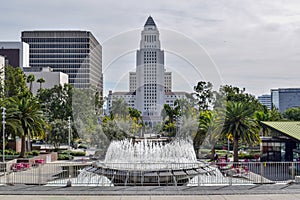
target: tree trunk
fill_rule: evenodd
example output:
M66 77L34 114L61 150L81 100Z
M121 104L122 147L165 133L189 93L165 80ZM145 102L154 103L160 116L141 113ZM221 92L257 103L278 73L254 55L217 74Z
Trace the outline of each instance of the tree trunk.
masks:
M21 139L21 147L20 158L25 158L26 146L26 135L23 135Z
M238 162L239 161L238 154L238 138L236 137L234 137L233 144L234 158L234 162Z
M214 158L215 152L215 144L212 144L211 151L211 160L214 160L215 156Z

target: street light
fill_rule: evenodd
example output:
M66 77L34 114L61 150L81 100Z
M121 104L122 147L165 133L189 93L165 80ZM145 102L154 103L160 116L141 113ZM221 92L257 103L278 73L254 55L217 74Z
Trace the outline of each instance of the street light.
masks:
M71 126L71 119L69 118L71 118L69 115L68 120L68 152L69 160L71 160L70 151L71 151L70 146L70 142ZM69 178L67 182L67 187L71 187L72 185L71 178L70 180L71 176L70 174L71 168L70 164L69 166Z
M4 173L4 181L6 184L6 171L5 156L5 128L6 120L5 122L6 111L5 113L6 109L5 107L2 107L3 113L2 111L2 115L3 121L2 119L3 133L3 145L2 143L3 147L3 151L2 155L3 157Z
M3 163L5 163L5 128L6 120L5 122L6 112L5 113L6 109L5 107L2 107L3 112L2 113L2 118L3 118L2 122L3 130L3 134L2 132L3 136L2 134L3 138L2 137L3 141L3 145L2 143L3 147L3 154L2 152L3 159Z
M70 118L71 118L69 115L68 120L68 152L69 160L71 160L70 153L70 142L71 128L71 122Z

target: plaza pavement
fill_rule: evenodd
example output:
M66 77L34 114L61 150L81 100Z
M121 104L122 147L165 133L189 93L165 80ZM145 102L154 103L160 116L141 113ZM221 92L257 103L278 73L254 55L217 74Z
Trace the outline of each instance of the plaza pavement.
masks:
M222 186L212 186L190 187L183 186L177 187L172 187L168 186L162 187L157 186L137 187L81 187L77 186L69 187L45 186L27 185L4 186L0 186L0 199L11 200L11 199L26 200L36 200L40 199L59 200L129 200L137 200L141 199L152 200L175 200L179 199L190 200L214 200L218 199L233 200L243 199L254 200L296 200L300 199L300 184L267 184L265 185L244 185Z

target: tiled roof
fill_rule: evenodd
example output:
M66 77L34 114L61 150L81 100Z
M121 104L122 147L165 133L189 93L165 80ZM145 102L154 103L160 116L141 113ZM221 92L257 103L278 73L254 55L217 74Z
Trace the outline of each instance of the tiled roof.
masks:
M274 130L278 131L282 133L299 141L300 141L300 121L290 121L288 122L260 122L264 125Z

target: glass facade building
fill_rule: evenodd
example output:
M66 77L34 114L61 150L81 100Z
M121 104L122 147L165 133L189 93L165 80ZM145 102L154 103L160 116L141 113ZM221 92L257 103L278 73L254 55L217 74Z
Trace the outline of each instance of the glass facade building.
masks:
M25 42L29 44L29 63L31 67L51 67L56 72L62 72L68 74L70 84L77 88L94 88L102 94L103 92L102 57L102 47L90 31L23 31L21 36L22 42Z

